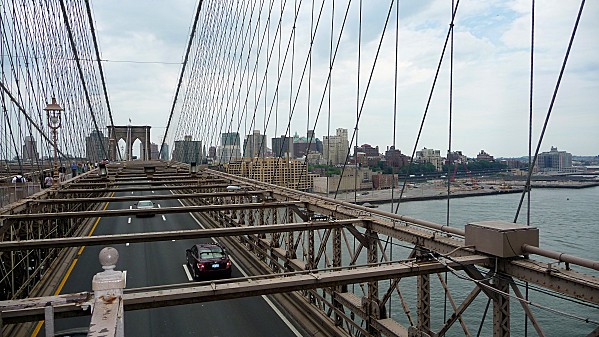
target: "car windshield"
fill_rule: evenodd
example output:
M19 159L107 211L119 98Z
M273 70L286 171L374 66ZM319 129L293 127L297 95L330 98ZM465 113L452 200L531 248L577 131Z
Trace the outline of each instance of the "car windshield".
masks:
M153 206L153 203L150 201L139 201L138 203L138 207L149 207Z
M224 252L219 248L214 248L210 250L201 250L199 253L199 258L203 259L216 258L221 258L225 256Z

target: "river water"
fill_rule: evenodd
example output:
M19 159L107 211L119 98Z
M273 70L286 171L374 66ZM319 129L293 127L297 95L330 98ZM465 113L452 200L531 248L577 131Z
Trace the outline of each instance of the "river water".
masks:
M530 225L538 228L540 233L540 247L594 260L599 260L599 246L596 242L599 238L599 187L578 189L534 189L531 194ZM599 323L599 306L573 302L543 293L544 289L531 285L529 299L542 307L531 308L547 336L585 336L599 326L592 322L585 322L580 319L586 318ZM495 219L513 222L521 194L504 194L454 199L450 200L450 226L464 228L465 223ZM402 202L397 213L446 225L447 209L447 200L429 200L431 201ZM480 327L480 336L492 336L492 302L481 329L480 325L487 302L487 297L482 293L467 310L464 316L471 335L476 336ZM432 274L431 279L433 331L437 331L441 325L446 311L447 317L452 313L449 301L445 309L443 290L437 277ZM473 284L448 273L448 283L458 306L473 288ZM513 299L510 308L512 313L511 324L511 336L524 336L524 316L521 306ZM404 292L411 309L415 314L415 277L401 281L400 286ZM391 316L406 325L410 324L397 298L390 306ZM459 323L455 323L448 336L463 336L464 332ZM517 222L526 225L526 197ZM398 246L395 259L405 258L406 250ZM579 267L575 270L599 276L595 271ZM528 336L537 336L532 326L528 323ZM391 203L380 205L379 209L389 211L391 207ZM530 256L534 259L543 260L536 256ZM520 286L521 292L525 291L524 286Z

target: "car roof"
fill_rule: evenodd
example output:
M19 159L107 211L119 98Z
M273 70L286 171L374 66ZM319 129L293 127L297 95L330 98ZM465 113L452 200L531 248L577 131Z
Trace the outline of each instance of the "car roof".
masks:
M223 249L223 248L220 244L210 243L199 243L195 245L199 248L212 248L217 247Z

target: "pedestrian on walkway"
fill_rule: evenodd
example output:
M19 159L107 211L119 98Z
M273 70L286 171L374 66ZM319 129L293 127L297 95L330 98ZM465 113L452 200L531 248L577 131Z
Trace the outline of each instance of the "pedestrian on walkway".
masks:
M23 173L18 173L14 178L13 176L12 183L26 183L27 181L27 179L21 174Z

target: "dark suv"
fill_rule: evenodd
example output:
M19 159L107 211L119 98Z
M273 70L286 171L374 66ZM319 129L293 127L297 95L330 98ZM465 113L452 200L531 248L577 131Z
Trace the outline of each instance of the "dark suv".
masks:
M229 278L231 275L231 262L224 248L218 244L210 243L199 243L186 250L187 267L195 280L221 278Z

